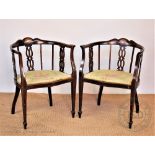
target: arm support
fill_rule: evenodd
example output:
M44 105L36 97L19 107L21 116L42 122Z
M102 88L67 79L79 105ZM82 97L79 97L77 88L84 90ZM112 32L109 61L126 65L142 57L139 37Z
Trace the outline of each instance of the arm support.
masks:
M141 66L143 54L143 51L142 51L138 53L136 57L135 67L133 75L133 79L132 82L135 83L136 87L139 83L140 82L140 78Z
M19 65L20 72L21 82L22 83L26 85L27 84L26 81L24 72L23 65L22 55L18 50L18 52L13 49L11 49L12 53L12 59L13 65L14 75L15 85L17 82L17 73L16 69L15 54L17 54L18 55Z

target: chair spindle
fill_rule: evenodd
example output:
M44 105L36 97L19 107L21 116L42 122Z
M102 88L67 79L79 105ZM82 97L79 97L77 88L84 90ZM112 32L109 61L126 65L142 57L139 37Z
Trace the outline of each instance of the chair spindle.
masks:
M98 70L100 70L100 45L98 45Z
M109 56L109 71L111 68L111 55L112 45L110 45Z
M40 59L41 71L43 69L43 65L42 56L42 45L40 43Z
M52 70L54 70L54 44L52 44L52 61L51 66L52 64Z
M135 47L133 47L131 58L131 60L129 72L131 73L133 60L134 55Z

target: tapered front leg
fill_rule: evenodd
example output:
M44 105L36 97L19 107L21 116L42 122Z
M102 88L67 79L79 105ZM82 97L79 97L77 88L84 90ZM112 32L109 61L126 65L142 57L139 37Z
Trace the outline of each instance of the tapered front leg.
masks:
M72 105L72 112L71 110L72 118L76 117L75 116L75 107L76 93L76 79L72 81L71 84L71 91Z
M132 128L133 120L133 112L135 99L135 89L131 89L130 102L130 113L129 126L130 130Z
M48 91L49 99L49 105L52 106L53 106L52 95L51 91L51 87L48 87Z
M136 90L135 97L135 101L136 109L136 113L139 113L139 102L137 92Z
M16 86L15 94L12 105L11 114L15 114L15 109L17 100L19 95L20 89L20 88Z
M101 102L101 99L103 88L102 84L99 89L99 92L97 102L98 107L99 106Z
M23 88L21 90L22 97L22 101L23 113L23 124L25 130L27 127L27 90Z
M79 113L78 111L79 118L81 118L82 112L82 106L83 92L83 87L84 83L82 79L79 78Z

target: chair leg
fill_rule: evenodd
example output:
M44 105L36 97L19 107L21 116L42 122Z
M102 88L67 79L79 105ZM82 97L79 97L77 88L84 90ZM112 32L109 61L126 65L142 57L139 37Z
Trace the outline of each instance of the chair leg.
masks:
M99 106L101 101L102 92L103 90L103 86L101 85L99 89L99 92L97 102L98 107Z
M23 124L25 130L27 127L27 90L25 89L21 89L22 99L23 115Z
M75 106L76 92L76 80L73 80L71 83L71 92L72 106L72 112L71 110L72 118L76 117L75 116Z
M48 87L48 91L49 99L49 105L52 106L53 106L52 98L51 87Z
M15 114L15 109L17 100L19 95L20 89L20 88L16 86L15 94L12 105L11 114Z
M135 97L135 103L136 109L136 113L139 113L139 102L137 92L136 90Z
M135 99L135 90L133 89L131 89L130 102L130 115L129 126L130 130L132 128L133 120L132 121L133 117L133 112Z
M82 81L79 77L79 113L78 111L79 118L81 118L82 112L82 106L83 92L83 86L84 84L83 79Z

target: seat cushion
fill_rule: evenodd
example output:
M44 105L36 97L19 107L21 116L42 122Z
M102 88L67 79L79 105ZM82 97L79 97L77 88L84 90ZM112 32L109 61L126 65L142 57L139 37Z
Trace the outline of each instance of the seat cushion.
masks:
M133 75L130 73L122 71L112 70L95 70L95 71L88 73L84 75L84 78L87 79L93 80L106 83L111 84L118 84L127 85L131 85L132 79L133 79Z
M58 71L52 70L40 70L36 71L29 71L25 73L26 80L28 85L31 85L44 84L57 82L71 79L71 75ZM21 80L20 76L18 76L17 81L20 85L21 82Z

